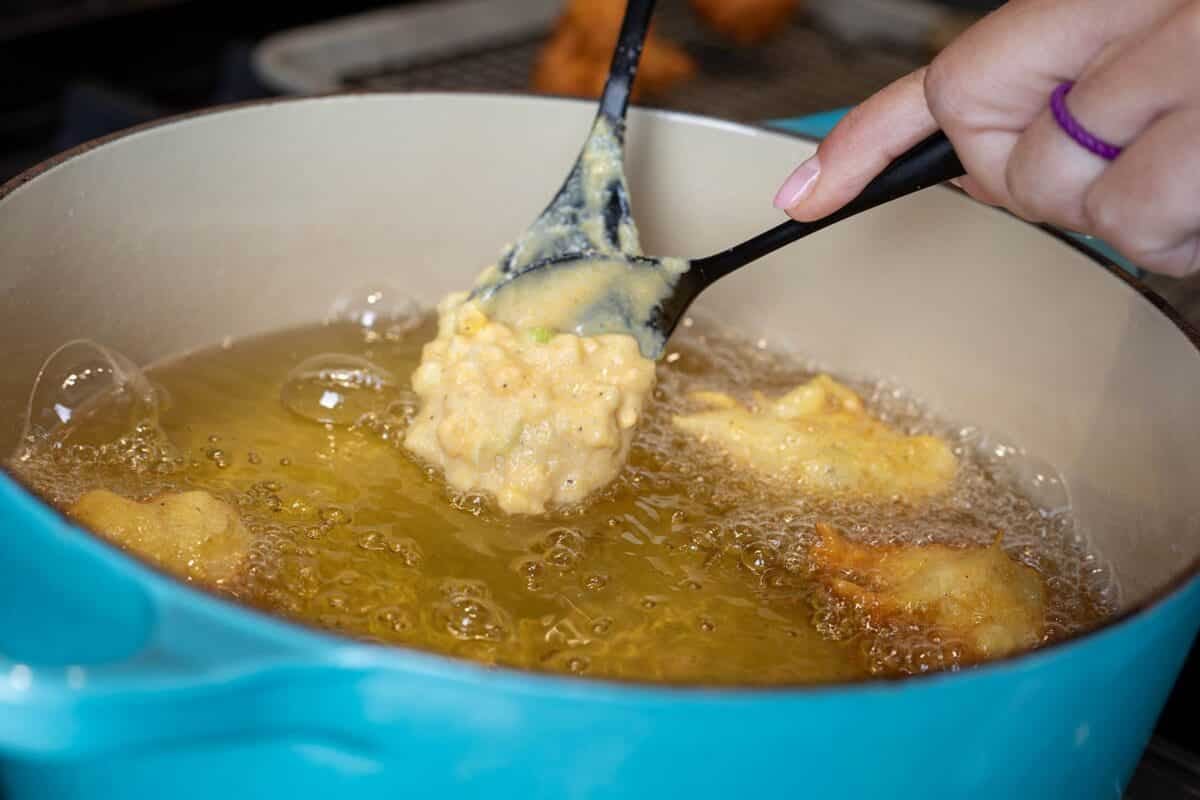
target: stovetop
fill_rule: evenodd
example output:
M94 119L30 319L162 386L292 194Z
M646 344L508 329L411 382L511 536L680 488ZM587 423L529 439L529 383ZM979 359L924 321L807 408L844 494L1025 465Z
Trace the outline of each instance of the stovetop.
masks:
M47 3L19 0L0 9L0 182L56 152L110 132L180 111L269 95L250 67L253 44L269 33L383 5L369 0L295 1L286 5L235 3L228 0L57 0ZM790 35L805 44L804 74L787 78L794 83L785 96L775 87L763 94L774 104L787 97L786 115L772 107L757 118L797 115L852 103L915 65L921 56L911 53L877 52L834 42L816 30L797 30ZM1200 654L1194 649L1126 796L1135 800L1200 797L1200 737L1192 718L1200 676ZM510 85L477 85L491 73L477 68L457 73L443 66L425 65L421 73L375 77L383 89L454 88L455 74L468 75L474 89L512 90ZM1151 277L1150 284L1200 326L1200 278L1188 281ZM706 86L693 86L680 102L711 104L714 95ZM22 5L38 8L37 20L15 21ZM755 115L740 98L736 113ZM511 81L512 70L498 69L493 73ZM807 93L805 85L821 88Z

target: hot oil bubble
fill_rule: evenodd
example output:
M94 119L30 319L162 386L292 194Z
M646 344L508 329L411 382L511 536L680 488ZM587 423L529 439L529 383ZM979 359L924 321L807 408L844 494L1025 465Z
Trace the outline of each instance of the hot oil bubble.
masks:
M397 556L407 567L416 568L420 566L424 559L423 553L418 543L413 539L406 537L392 538L388 543L388 550Z
M421 307L413 298L397 288L385 285L374 285L357 288L343 293L333 302L329 316L331 321L353 322L362 329L366 341L373 342L381 340L396 341L421 323Z
M403 608L396 606L383 606L375 611L375 619L379 626L391 633L406 633L412 630L414 626L411 615Z
M510 638L513 627L507 614L492 598L486 584L480 581L451 579L444 582L442 587L444 600L435 604L434 609L439 626L453 637L462 640L476 640L497 642Z
M71 424L70 444L89 446L106 444L128 435L156 430L159 407L156 390L143 373L125 356L89 340L74 340L62 346L47 358L39 372L29 399L22 442L26 444Z
M290 371L281 390L280 399L284 406L297 415L314 422L347 427L354 424L365 415L386 408L395 389L396 380L390 372L361 357L345 354L322 354L306 359Z
M1007 483L1030 501L1045 515L1060 515L1068 513L1071 507L1067 486L1061 474L1049 463L1002 440L985 436L979 439L978 449L983 463L988 466L996 477Z
M1065 481L1053 466L1038 458L1021 453L1009 463L1009 471L1018 489L1024 494L1044 513L1050 515L1061 515L1070 511L1071 504Z

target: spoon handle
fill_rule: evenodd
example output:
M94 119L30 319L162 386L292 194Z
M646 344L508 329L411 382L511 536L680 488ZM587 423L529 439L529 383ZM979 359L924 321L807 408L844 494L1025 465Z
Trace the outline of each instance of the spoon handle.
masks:
M742 243L714 255L692 261L691 270L698 271L702 284L706 286L735 270L807 235L862 212L893 200L962 175L965 171L949 140L940 130L901 155L865 187L859 195L837 211L821 219L809 222L787 221Z
M599 103L599 113L607 118L620 136L623 132L623 123L639 60L655 5L655 0L629 0L626 9L607 80Z

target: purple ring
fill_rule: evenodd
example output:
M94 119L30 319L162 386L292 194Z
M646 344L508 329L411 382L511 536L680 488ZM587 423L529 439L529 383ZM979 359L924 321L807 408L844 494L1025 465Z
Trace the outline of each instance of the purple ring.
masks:
M1066 81L1056 87L1050 98L1050 107L1055 120L1063 131L1072 139L1090 152L1107 161L1115 160L1122 152L1122 148L1109 143L1091 133L1073 117L1066 105L1066 96L1074 85L1073 81Z

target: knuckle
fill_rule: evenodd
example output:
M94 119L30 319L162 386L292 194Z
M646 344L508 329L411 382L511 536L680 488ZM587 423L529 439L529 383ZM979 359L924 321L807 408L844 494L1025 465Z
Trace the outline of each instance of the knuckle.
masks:
M1083 217L1088 233L1105 240L1128 256L1133 257L1133 250L1144 250L1136 240L1135 227L1118 195L1104 190L1103 184L1099 182L1085 194L1082 209Z
M1084 197L1083 211L1088 233L1100 238L1138 265L1169 276L1183 277L1200 269L1199 254L1191 241L1181 243L1179 238L1169 235L1143 218L1135 203L1131 203L1123 193L1107 191L1101 182Z
M871 110L867 108L865 103L861 103L851 107L839 123L839 127L844 131L855 130L861 127L865 121L869 121L872 114Z
M1123 253L1139 266L1160 274L1175 278L1186 278L1200 271L1200 237L1192 237L1182 243L1166 249L1147 254Z
M924 91L927 104L933 117L943 129L954 129L972 105L972 82L963 79L964 70L956 64L957 60L953 46L934 59L925 71L924 80Z
M1014 151L1005 165L1004 180L1010 210L1027 220L1033 222L1039 222L1045 219L1049 211L1043 189L1046 183L1033 167L1029 158L1025 157L1019 152Z

